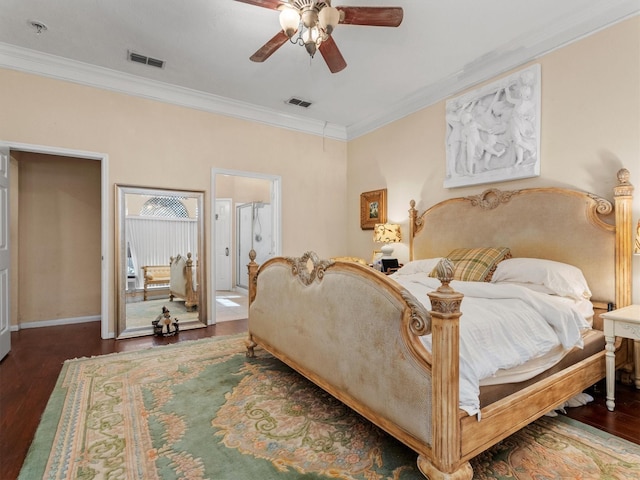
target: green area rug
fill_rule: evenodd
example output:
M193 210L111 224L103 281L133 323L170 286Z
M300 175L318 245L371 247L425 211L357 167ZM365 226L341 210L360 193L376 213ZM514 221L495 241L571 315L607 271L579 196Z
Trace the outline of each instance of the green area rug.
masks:
M145 350L66 361L20 474L21 479L219 479L323 479L394 480L423 479L416 466L416 454L258 348L255 358L245 358L244 335L179 343ZM499 479L640 478L640 447L561 416L541 419L472 460L475 478Z

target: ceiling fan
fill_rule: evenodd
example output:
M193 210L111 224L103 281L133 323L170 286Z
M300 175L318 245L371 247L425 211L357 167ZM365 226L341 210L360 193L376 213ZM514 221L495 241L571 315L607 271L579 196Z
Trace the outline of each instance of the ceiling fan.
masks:
M332 73L336 73L344 69L347 64L331 35L335 27L340 24L395 27L399 26L403 18L403 9L399 7L387 7L331 6L331 0L235 0L240 2L280 11L280 22L282 29L249 58L255 62L263 62L288 41L295 44L304 45L311 58L319 50Z

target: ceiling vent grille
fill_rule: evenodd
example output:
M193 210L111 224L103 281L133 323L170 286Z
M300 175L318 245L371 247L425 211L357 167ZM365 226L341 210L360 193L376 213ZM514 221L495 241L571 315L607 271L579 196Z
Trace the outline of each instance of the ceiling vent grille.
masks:
M139 63L151 66L158 68L163 68L165 64L165 61L145 56L134 52L128 51L128 59L133 62Z
M299 106L305 108L307 108L313 104L310 102L293 97L288 100L287 101L286 103L293 105Z

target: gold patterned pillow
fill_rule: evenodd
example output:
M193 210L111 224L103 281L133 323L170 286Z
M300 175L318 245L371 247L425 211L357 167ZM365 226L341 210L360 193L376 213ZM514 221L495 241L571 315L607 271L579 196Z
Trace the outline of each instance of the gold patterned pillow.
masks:
M483 247L481 248L460 248L452 250L447 257L454 265L453 279L461 281L482 281L489 282L499 262L512 256L509 247ZM435 270L430 273L431 278L437 276Z

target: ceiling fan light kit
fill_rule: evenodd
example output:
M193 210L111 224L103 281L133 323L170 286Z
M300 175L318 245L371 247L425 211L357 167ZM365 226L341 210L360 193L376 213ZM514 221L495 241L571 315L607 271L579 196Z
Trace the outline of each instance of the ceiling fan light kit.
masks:
M280 8L280 14L279 18L282 29L285 34L289 39L291 43L303 45L312 59L322 42L326 40L340 20L340 13L337 9L332 7L328 1L318 2L311 0L296 0L291 4L283 4ZM297 37L293 38L296 33L298 33Z
M288 40L292 43L304 46L309 55L313 58L318 49L321 53L332 73L336 73L346 68L346 63L331 35L338 24L398 27L402 21L403 13L402 7L352 7L346 6L332 7L330 0L319 1L315 0L235 0L240 2L280 11L279 19L282 30L252 55L250 59L255 62L263 62Z

